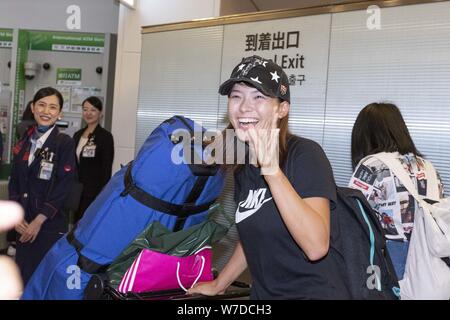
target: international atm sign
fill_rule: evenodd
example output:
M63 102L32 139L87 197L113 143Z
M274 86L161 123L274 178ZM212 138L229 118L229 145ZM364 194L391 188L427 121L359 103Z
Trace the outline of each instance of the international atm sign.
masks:
M12 48L12 43L13 37L12 30L10 29L0 29L0 48Z
M60 32L30 31L30 50L57 51L62 51L86 53L93 53L100 54L104 52L105 38L103 34L88 34L80 33Z
M81 69L69 68L58 68L57 71L57 85L81 85L82 75L82 71Z

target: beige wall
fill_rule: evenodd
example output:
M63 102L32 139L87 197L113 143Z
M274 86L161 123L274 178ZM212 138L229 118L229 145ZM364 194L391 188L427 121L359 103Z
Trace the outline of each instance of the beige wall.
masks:
M115 140L115 146L116 154L113 166L113 172L119 169L121 164L125 164L134 158L135 154L136 119L139 84L139 76L141 49L141 35L140 31L142 26L161 24L225 15L257 11L256 7L261 10L283 9L297 7L306 7L331 4L354 2L360 2L357 0L262 0L136 0L136 11L120 4L118 35L118 42L116 66L112 128Z
M120 164L126 164L135 157L136 120L139 83L139 77L141 50L141 26L169 23L218 16L220 7L220 0L137 0L136 11L120 5L117 55L112 126L112 132L114 136L116 153L112 172L118 171Z
M116 33L119 8L118 1L106 0L76 0L38 0L0 0L0 22L1 28L13 28L39 30L62 31L71 31L101 33ZM71 14L66 12L67 8L72 5L77 5L80 9L81 21L79 30L67 30L67 20Z
M275 10L297 8L304 8L316 6L321 6L333 4L339 4L355 2L360 2L364 0L222 0L220 6L220 16L234 14L255 12L260 11Z

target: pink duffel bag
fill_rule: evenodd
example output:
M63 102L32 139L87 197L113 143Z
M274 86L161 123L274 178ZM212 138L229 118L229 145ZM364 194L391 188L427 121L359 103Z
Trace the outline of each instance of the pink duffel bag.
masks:
M181 288L186 291L198 282L210 281L213 280L212 267L212 252L211 247L205 246L193 254L185 257L174 256L147 249L143 249L123 277L117 290L122 293L132 292L137 293L153 291L158 291Z

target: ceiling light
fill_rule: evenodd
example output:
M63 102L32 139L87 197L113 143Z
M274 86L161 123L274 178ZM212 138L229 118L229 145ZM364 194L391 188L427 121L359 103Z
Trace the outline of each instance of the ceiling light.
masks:
M120 4L121 3L126 6L132 9L135 9L135 6L136 0L120 0Z

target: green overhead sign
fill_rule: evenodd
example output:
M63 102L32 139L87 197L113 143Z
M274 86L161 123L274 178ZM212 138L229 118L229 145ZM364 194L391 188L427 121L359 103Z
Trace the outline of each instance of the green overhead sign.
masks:
M13 33L12 29L0 29L0 47L3 48L12 48L13 34Z
M85 34L81 33L59 32L33 31L29 31L30 35L30 50L57 51L79 52L86 53L104 53L105 38L103 34Z
M81 69L71 68L58 68L57 71L57 81L56 81L58 85L81 85L82 75L82 71Z

